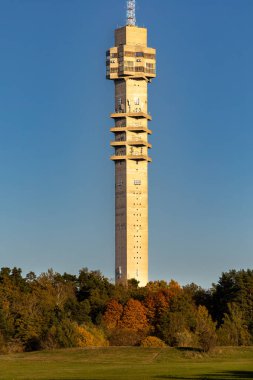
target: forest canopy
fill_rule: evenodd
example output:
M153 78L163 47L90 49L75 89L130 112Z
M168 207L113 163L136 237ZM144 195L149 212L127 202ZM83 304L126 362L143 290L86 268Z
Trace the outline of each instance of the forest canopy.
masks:
M139 287L136 280L128 280L128 286L114 285L98 271L90 271L86 268L81 269L78 275L60 274L51 269L37 276L32 271L23 277L21 268L11 268L0 269L0 353L69 347L82 347L115 345L122 346L141 345L145 347L162 347L166 345L180 347L195 347L207 352L216 345L251 345L253 341L253 270L232 270L222 274L217 283L207 290L193 283L183 287L174 280L149 282L145 287Z

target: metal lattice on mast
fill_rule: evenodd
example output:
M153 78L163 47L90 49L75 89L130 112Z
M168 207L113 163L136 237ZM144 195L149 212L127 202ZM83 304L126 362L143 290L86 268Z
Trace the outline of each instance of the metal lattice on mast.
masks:
M135 26L136 24L135 7L135 0L127 0L127 25L130 25Z

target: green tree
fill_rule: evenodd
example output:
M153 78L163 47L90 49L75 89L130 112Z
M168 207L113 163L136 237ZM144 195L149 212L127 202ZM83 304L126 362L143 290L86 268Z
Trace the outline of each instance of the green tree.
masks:
M114 286L102 275L100 271L89 271L86 267L79 271L79 276L77 280L78 287L77 298L80 303L85 300L89 300L90 308L90 316L93 323L100 323L105 309L106 305L110 298L112 298Z
M222 273L222 275L217 285L213 285L212 294L212 305L211 312L214 319L217 320L219 327L223 321L224 315L229 313L229 304L233 303L238 305L243 313L244 318L252 335L253 333L253 270L241 270L240 271L232 270L226 273Z
M165 313L161 316L160 321L155 330L157 336L164 340L168 345L173 346L190 346L194 343L192 333L196 326L196 308L192 298L188 296L187 292L183 289L174 294L174 296L170 298L168 307Z
M249 345L251 342L251 338L246 321L245 322L244 316L242 311L238 305L234 303L228 305L228 313L225 313L221 327L218 329L218 333L219 343L222 345L233 345L231 346Z

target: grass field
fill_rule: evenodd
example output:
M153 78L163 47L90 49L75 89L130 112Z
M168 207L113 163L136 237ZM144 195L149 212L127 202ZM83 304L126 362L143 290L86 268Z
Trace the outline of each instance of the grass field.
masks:
M5 355L0 356L0 379L9 380L21 379L26 380L38 379L49 380L63 379L67 380L82 379L96 380L103 379L201 379L235 380L253 379L253 348L220 348L210 355L202 354L196 351L174 349L170 348L161 349L141 348L121 348L112 347L96 349L72 349Z

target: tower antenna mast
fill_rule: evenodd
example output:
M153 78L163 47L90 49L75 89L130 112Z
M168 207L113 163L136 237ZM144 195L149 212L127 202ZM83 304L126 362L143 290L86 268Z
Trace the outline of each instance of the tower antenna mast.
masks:
M135 6L135 0L127 0L127 12L126 16L127 20L126 19L127 25L130 25L135 26L136 24Z

